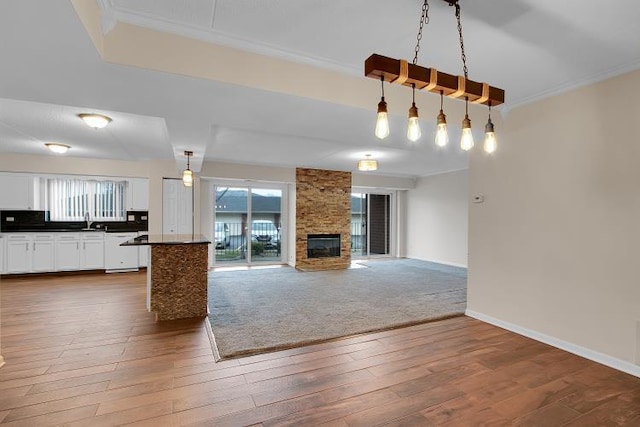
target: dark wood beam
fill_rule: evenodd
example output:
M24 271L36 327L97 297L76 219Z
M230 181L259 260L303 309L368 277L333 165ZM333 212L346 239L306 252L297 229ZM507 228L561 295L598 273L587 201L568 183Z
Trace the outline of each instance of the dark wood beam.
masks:
M435 71L435 81L432 81L432 69L409 63L406 79L401 85L410 87L415 84L416 89L427 89L431 92L439 94L441 92L446 96L451 97L458 92L459 96L454 97L464 100L467 96L469 101L486 105L496 106L504 103L505 91L499 88L488 86L488 97L482 102L484 84L463 78L464 91L459 94L459 76L449 74L439 71ZM372 54L365 62L365 76L379 80L383 77L386 82L397 83L401 73L401 60L391 58L376 54Z

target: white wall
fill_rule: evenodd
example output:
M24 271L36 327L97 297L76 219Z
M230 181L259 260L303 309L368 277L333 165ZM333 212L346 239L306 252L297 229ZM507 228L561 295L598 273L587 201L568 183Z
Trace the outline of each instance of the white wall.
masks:
M415 189L407 191L406 202L407 209L406 218L407 229L406 252L407 257L437 262L452 265L466 267L468 248L467 244L468 228L468 172L464 170L420 178L417 182Z
M485 194L485 203L470 205L468 308L470 314L505 326L638 375L638 328L640 324L640 128L640 72L635 72L513 110L498 131L500 145L495 155L489 157L474 151L470 165L470 192Z

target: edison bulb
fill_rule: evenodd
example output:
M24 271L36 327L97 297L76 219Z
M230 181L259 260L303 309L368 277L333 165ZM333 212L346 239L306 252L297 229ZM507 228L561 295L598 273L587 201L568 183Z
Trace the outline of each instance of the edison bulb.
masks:
M407 137L410 141L414 142L418 141L421 136L421 130L419 124L418 117L410 117L408 121L407 136Z
M461 148L466 151L470 150L474 146L474 142L473 135L471 129L472 128L463 128L462 130L461 143Z
M484 151L487 153L492 153L496 151L497 147L497 141L494 132L486 132L485 134L484 145Z
M388 115L386 111L379 111L377 114L377 119L375 129L375 136L381 139L387 138L390 132L389 127Z
M437 130L435 140L436 145L440 147L443 147L447 145L449 141L448 132L446 123L442 123L444 124L438 124L437 126Z

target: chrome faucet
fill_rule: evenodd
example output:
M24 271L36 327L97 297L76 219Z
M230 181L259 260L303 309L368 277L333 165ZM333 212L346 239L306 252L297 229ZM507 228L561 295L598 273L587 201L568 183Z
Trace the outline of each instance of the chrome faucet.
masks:
M90 217L90 216L89 212L85 212L84 217L84 221L86 221L86 228L89 229L91 224Z

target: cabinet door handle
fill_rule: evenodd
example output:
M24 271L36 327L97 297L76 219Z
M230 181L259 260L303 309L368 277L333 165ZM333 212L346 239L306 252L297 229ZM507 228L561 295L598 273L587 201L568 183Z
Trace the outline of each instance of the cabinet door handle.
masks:
M26 249L24 250L28 251L29 250L29 246L28 242L24 245L26 245Z
M79 250L79 242L76 242L76 249Z
M36 243L34 240L33 245L33 251L37 250L36 249Z
M83 242L83 250L86 250L86 242Z

